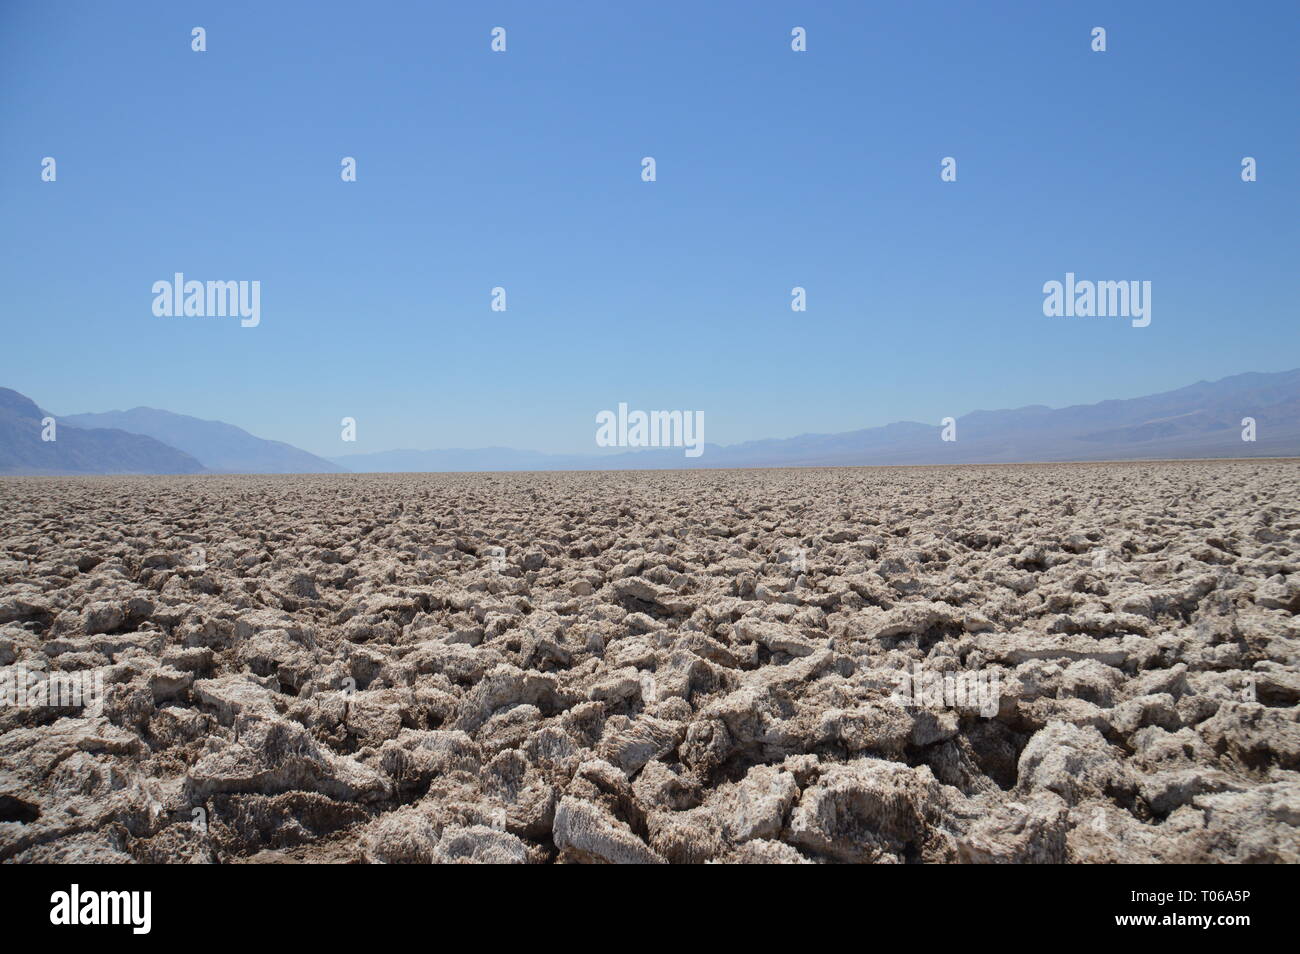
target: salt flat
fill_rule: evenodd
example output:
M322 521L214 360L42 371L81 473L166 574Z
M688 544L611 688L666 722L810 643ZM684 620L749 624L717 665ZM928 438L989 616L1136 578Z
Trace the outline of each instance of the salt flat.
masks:
M1300 471L1295 460L819 470L255 477L0 479L0 802L0 861L610 861L615 862L1300 861ZM51 681L82 683L85 698L40 697Z

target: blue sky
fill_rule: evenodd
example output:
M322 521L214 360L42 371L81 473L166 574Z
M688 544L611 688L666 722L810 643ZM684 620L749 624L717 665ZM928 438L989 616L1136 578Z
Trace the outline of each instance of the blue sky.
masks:
M47 3L7 0L0 7L0 305L6 349L1 380L57 414L148 405L223 421L327 455L388 449L489 446L594 452L595 412L616 407L704 410L710 443L826 432L1032 403L1059 405L1146 394L1228 374L1300 367L1296 269L1300 242L1300 3L1218 3L485 3L481 4ZM1083 278L1152 281L1152 323L1043 317L1041 285L1070 270ZM194 279L261 281L262 323L154 317L151 285L179 271ZM341 417L358 419L357 443L339 441ZM957 158L958 182L939 181L941 157ZM357 158L358 182L340 181L341 157ZM1259 181L1241 182L1241 157L1257 158ZM507 288L508 312L489 310L491 288ZM659 181L641 182L641 157L655 156ZM1089 50L1092 27L1107 28L1108 52ZM792 286L807 288L808 311L789 310ZM808 52L789 50L793 26L808 30ZM507 53L488 49L494 26L507 28ZM206 28L208 52L191 51L191 27ZM42 157L57 159L57 182L40 181Z

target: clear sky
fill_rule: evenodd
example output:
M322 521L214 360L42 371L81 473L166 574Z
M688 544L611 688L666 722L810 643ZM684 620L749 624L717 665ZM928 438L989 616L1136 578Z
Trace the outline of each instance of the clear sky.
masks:
M1092 2L381 3L62 3L4 0L0 4L0 274L4 353L1 381L57 414L151 406L228 422L324 455L392 449L490 446L594 453L595 412L616 407L704 410L710 443L827 432L1032 403L1059 405L1146 394L1228 374L1300 367L1300 3ZM1152 281L1152 323L1044 317L1042 284L1070 271L1082 278ZM178 271L193 279L261 281L261 323L153 316L151 286ZM358 442L339 441L341 417L358 419ZM1258 182L1241 182L1241 157L1257 158ZM957 158L957 182L940 182L942 157ZM506 287L508 311L489 310L492 287ZM790 311L794 285L807 288L808 311ZM1092 27L1107 28L1107 52L1091 52ZM794 26L807 28L807 53L789 49ZM641 181L641 157L656 157L657 182ZM357 158L357 182L340 180L342 157ZM506 28L507 53L490 51L491 29ZM191 51L192 27L207 29L207 52ZM44 156L57 159L57 182L40 181Z

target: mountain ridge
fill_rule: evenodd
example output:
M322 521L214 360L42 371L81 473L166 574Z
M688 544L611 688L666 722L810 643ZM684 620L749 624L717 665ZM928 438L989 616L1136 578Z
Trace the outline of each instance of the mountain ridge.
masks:
M0 473L208 473L463 472L483 471L693 469L881 465L915 465L1300 456L1300 368L1283 372L1246 372L1150 395L1053 408L1042 403L1001 410L976 409L955 419L956 441L942 441L943 426L907 420L844 432L809 432L786 438L763 438L730 445L705 444L703 457L686 458L683 448L634 449L602 454L554 454L500 446L423 450L409 448L323 458L281 441L259 438L237 426L150 407L59 416L49 415L19 392L0 387ZM41 420L48 415L57 419L58 442L40 440ZM1243 441L1244 418L1254 418L1255 441Z
M188 454L200 461L208 470L219 473L319 473L338 472L339 465L284 442L257 437L239 427L217 420L208 420L143 405L128 410L66 415L61 420L76 426L89 427L110 427L151 437Z
M151 437L111 428L89 428L77 426L44 411L29 398L12 389L0 388L0 474L25 475L144 474L192 474L205 472L205 468L196 458ZM43 440L45 418L54 418L53 440Z
M978 409L956 418L956 442L941 442L942 427L908 420L845 432L807 433L787 438L765 438L728 445L706 444L704 456L690 460L679 448L637 450L605 455L559 455L505 448L514 459L490 457L488 447L467 450L385 451L332 457L332 461L353 471L396 472L498 470L597 470L812 466L903 465L1164 459L1187 457L1300 457L1300 368L1283 372L1245 372L1149 395L1053 408L1042 403L1001 410ZM1256 418L1257 440L1242 441L1242 417ZM1152 424L1180 420L1184 423L1155 428ZM521 466L517 455L528 455L528 466Z

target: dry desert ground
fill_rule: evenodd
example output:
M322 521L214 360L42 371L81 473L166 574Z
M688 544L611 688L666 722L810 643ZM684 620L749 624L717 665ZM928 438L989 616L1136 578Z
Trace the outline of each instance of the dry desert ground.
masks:
M1258 461L758 471L150 478L8 478L0 487L0 859L9 862L1300 862L1300 469L1294 460Z

